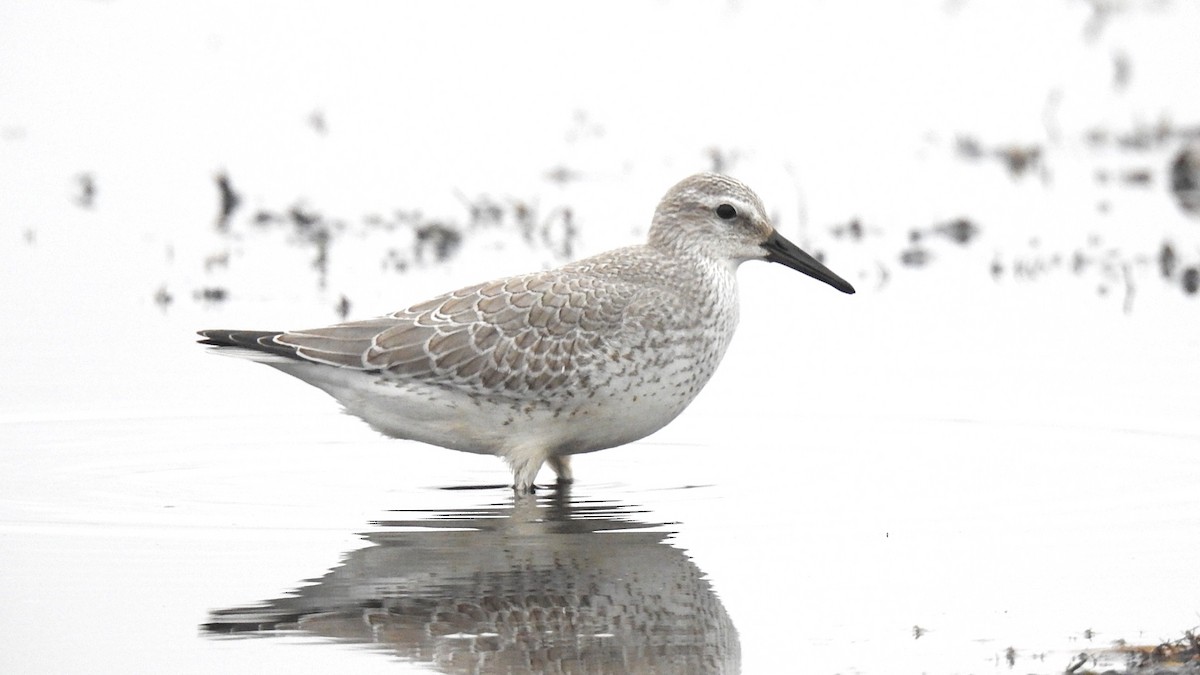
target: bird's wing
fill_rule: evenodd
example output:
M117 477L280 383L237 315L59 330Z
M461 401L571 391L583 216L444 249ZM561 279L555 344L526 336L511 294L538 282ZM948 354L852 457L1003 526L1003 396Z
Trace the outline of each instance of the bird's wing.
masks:
M440 382L488 393L546 393L574 383L591 363L600 374L623 356L610 339L626 330L639 330L636 318L627 316L627 309L645 304L646 288L607 279L602 284L595 276L564 268L477 285L456 291L384 317L276 335L273 342L293 348L297 357L331 365L380 372L386 377L404 381Z

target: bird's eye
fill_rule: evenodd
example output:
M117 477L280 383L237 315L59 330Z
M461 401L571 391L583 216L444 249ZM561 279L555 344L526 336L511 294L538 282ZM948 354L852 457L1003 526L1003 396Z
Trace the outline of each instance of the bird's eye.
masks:
M731 220L737 216L737 211L731 204L723 203L718 206L715 211L720 218L726 220Z

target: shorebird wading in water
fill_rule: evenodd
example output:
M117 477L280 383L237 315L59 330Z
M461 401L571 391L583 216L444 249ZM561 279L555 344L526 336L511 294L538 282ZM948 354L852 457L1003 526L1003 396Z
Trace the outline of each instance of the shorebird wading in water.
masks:
M609 448L638 440L663 427L686 408L712 376L728 347L738 321L737 266L749 259L780 263L850 294L854 287L774 230L759 199L747 186L727 176L705 173L688 177L670 189L656 208L646 244L621 248L551 270L515 276L463 288L382 317L299 331L204 330L202 343L258 360L328 392L353 414L386 435L468 452L498 455L510 464L517 493L530 492L542 464L548 462L562 483L571 481L570 455Z

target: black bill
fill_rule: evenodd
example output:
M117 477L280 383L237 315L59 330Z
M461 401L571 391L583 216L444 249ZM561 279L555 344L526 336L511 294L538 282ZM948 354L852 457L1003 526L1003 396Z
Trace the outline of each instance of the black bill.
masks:
M776 230L761 246L767 251L766 260L782 264L827 284L847 294L854 294L855 290L852 285L834 273L813 257L782 236Z

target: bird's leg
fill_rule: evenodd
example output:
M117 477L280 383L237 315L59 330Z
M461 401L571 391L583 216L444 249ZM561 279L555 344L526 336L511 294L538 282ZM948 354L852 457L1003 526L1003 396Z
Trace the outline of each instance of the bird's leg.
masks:
M515 456L511 455L505 457L513 472L514 480L513 490L518 494L529 494L535 491L534 482L545 459L543 455L529 455L519 454Z
M557 476L557 482L560 484L569 484L573 482L573 474L570 465L570 455L556 455L549 458L549 463L551 468Z

